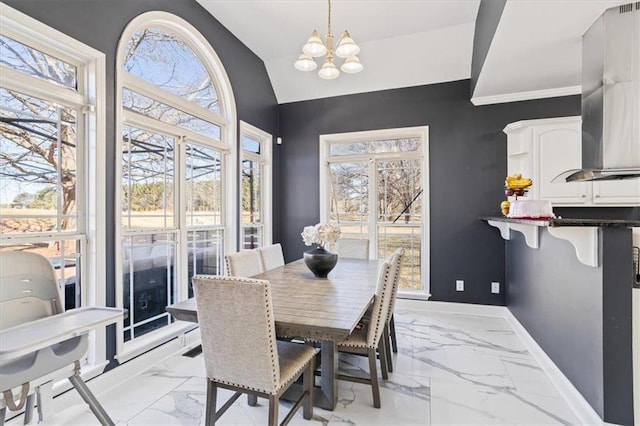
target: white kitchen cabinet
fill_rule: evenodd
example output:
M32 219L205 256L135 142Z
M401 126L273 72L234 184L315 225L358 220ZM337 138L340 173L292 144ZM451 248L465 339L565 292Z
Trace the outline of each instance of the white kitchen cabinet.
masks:
M593 182L593 203L597 205L629 205L640 206L640 178L635 179L609 181Z
M578 169L582 168L581 133L581 116L533 120L525 120L509 124L504 130L508 137L507 146L507 170L509 175L519 173L532 179L533 183L527 195L527 199L542 199L550 201L554 206L619 206L640 205L640 179L596 182L552 182L559 174L571 169Z

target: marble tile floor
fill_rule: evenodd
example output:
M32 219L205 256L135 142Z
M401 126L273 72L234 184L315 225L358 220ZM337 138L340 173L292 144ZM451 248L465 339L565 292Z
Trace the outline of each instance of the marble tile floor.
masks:
M388 381L381 381L382 409L373 408L370 386L346 382L339 382L339 405L333 412L315 408L313 420L305 421L300 409L290 424L297 425L467 425L492 424L525 425L580 424L579 420L526 349L505 320L501 318L439 312L419 312L399 302L395 313L399 352L395 357L394 371ZM201 354L194 358L175 356L143 372L133 380L99 396L105 408L118 425L203 425L206 389L203 359ZM268 407L264 400L259 400L259 407L249 407L242 396L217 423L221 425L259 425L266 423ZM64 424L91 425L99 423L88 410L79 405L72 415L65 415ZM354 356L341 357L340 368L346 371L367 368L366 358ZM281 403L280 419L288 412L289 403ZM223 404L225 400L219 393L218 404Z

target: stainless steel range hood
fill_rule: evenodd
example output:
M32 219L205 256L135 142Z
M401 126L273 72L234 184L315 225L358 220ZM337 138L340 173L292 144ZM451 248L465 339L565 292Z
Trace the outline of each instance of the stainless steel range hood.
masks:
M582 169L565 172L553 180L570 182L579 181L606 180L640 178L640 2L635 2L606 10L583 36L582 63Z

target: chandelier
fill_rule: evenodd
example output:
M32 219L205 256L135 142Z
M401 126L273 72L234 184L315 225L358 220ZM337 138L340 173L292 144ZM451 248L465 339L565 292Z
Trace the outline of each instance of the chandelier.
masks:
M317 64L313 58L324 57L325 61L318 73L319 77L326 79L336 79L340 74L340 72L334 63L334 55L345 59L340 68L344 73L356 73L362 71L363 67L356 55L359 53L360 49L346 30L341 36L334 51L333 44L333 36L331 30L331 0L328 0L328 28L326 36L326 42L324 42L317 30L314 30L311 36L302 48L303 53L298 58L294 64L295 68L302 71L311 71L317 69Z

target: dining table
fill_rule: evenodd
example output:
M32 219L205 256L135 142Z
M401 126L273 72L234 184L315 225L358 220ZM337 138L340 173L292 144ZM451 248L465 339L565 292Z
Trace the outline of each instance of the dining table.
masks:
M316 278L301 259L250 277L270 281L276 333L279 338L295 338L305 341L320 342L320 372L319 384L314 391L314 406L333 411L338 401L338 357L337 344L352 333L373 301L380 268L382 261L344 258L340 258L336 266L329 274L327 278ZM168 306L165 309L178 320L197 322L197 308L194 297Z

